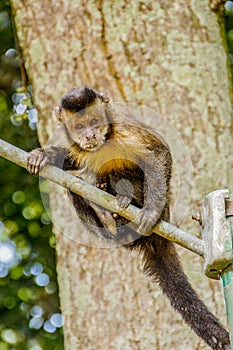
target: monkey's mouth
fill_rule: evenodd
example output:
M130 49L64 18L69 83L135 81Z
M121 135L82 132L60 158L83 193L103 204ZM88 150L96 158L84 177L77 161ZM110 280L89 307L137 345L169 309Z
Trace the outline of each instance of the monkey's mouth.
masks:
M104 143L104 140L91 140L93 141L89 141L84 144L81 145L82 148L87 151L95 151L102 147Z

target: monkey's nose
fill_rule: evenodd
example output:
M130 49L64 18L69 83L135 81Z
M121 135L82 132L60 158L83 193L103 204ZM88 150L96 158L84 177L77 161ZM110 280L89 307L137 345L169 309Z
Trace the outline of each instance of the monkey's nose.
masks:
M96 139L96 135L94 134L90 135L86 135L85 137L87 141L91 140L92 139Z

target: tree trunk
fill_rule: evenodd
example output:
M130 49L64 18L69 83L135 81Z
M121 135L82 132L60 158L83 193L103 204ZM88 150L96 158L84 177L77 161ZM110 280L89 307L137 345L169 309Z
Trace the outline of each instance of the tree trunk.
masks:
M50 113L62 95L75 87L86 85L102 90L110 91L116 100L131 102L152 108L165 117L162 130L158 119L145 116L145 121L168 137L176 164L176 180L179 185L173 216L174 222L181 223L180 213L186 211L186 217L182 225L195 234L200 229L191 222L191 210L197 210L204 195L213 190L232 186L232 155L229 151L233 149L232 134L231 82L228 72L224 36L215 13L210 10L208 0L146 1L122 1L12 0L13 13L26 68L34 94L34 102L39 111L40 119L38 133L41 144L45 144L53 129ZM159 288L144 277L140 269L140 259L122 249L101 249L77 243L82 232L70 219L70 209L61 205L62 190L55 189L51 202L57 245L57 267L62 311L65 318L65 349L106 350L190 349L209 349L183 322L178 314L173 311L165 297L161 295ZM203 274L199 257L180 248L184 267L194 287L211 310L226 324L226 320L220 283L209 280ZM176 133L175 127L187 146L187 152L183 155L183 148ZM190 165L189 154L193 165L193 178Z

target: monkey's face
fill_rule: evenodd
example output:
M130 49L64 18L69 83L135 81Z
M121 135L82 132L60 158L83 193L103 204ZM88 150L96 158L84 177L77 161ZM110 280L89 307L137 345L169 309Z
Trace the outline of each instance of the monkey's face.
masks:
M89 151L96 151L105 143L107 134L109 129L109 124L104 108L98 107L89 108L77 113L64 110L62 112L62 118L65 125L67 129L69 136L74 143L78 144L78 146L84 150Z

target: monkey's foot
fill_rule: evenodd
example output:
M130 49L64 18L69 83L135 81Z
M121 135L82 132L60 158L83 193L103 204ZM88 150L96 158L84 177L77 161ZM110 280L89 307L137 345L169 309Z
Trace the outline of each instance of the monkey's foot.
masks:
M160 216L161 215L154 210L151 210L147 208L143 207L138 215L139 222L140 224L138 230L138 232L144 235L151 234L151 230L158 220Z

